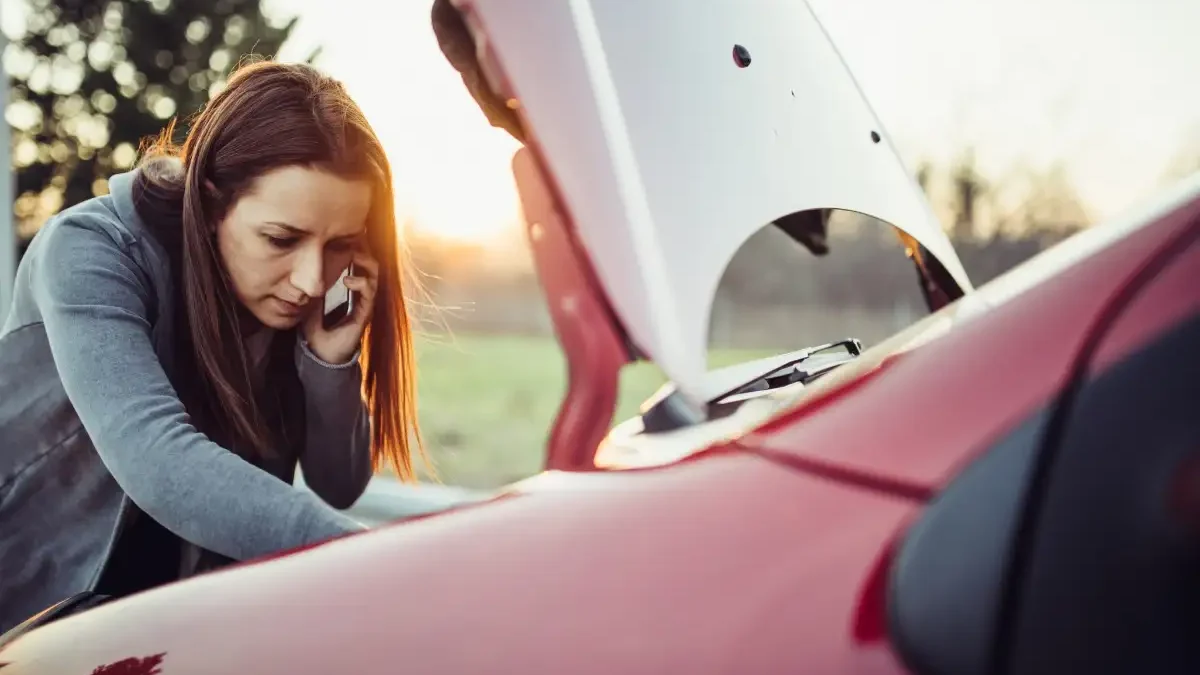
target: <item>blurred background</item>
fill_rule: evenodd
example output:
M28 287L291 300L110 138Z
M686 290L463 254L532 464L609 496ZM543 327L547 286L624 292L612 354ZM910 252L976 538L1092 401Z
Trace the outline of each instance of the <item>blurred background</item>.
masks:
M524 241L509 161L517 145L505 132L490 127L438 49L429 23L430 0L385 3L361 0L0 0L7 134L0 135L0 150L11 155L11 176L0 187L0 233L14 232L0 242L0 275L9 275L27 240L57 210L107 191L106 178L133 166L140 140L195 112L248 54L310 62L345 82L377 129L393 163L400 216L432 301L420 303L420 392L422 423L442 482L477 487L497 486L532 474L541 467L545 437L564 388L565 371ZM975 284L980 285L1072 233L1119 214L1200 165L1200 2L1189 0L943 0L810 0L938 213ZM710 338L714 365L848 337L871 344L918 319L925 310L909 263L895 238L879 223L839 213L831 227L831 254L818 260L771 228L750 239L729 267L716 298ZM624 374L618 420L629 417L663 380L651 365L637 365ZM746 0L746 12L772 0Z

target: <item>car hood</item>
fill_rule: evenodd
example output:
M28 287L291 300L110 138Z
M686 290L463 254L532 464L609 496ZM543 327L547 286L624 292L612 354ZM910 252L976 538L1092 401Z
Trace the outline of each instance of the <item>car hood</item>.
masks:
M912 253L936 257L961 293L971 290L970 280L923 193L900 160L887 133L815 14L804 1L749 6L740 0L712 0L701 7L691 0L633 3L580 0L452 0L469 24L476 49L502 72L484 70L488 84L464 78L478 101L485 86L503 94L507 111L484 108L492 121L535 147L609 303L635 348L658 364L684 395L699 404L705 376L711 305L724 270L740 246L759 229L800 211L840 209L872 216L895 226ZM443 43L443 51L458 68L463 57Z

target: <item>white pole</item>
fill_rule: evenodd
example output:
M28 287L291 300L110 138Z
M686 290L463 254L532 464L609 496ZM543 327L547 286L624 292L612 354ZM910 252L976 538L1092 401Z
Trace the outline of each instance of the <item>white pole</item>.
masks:
M16 271L17 251L17 239L13 214L14 198L14 177L12 172L11 131L7 123L3 123L0 127L0 209L0 278L0 326L7 317L12 298ZM8 80L7 75L0 66L0 73L4 73L4 80L0 88L0 119L2 119L8 103ZM4 53L8 40L6 34L0 28L0 54Z

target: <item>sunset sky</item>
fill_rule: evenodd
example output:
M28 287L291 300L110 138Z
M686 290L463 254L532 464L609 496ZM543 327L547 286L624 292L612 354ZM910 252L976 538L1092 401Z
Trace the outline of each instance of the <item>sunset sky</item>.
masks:
M999 175L1021 162L1042 166L1059 159L1065 162L1085 203L1101 218L1123 209L1157 187L1168 164L1188 145L1200 156L1200 41L1195 36L1200 23L1200 2L1193 0L919 0L812 0L811 4L833 37L911 166L924 157L945 161L967 143L975 144L984 171ZM489 128L439 51L428 23L429 0L408 0L387 5L361 0L272 0L271 7L303 17L284 58L299 56L319 41L326 46L319 64L348 83L378 127L394 158L404 196L421 222L438 231L469 236L502 228L516 217L517 209L508 163L516 144L501 131ZM772 0L746 0L746 12Z
M1062 160L1086 203L1101 219L1124 208L1158 187L1169 164L1188 149L1200 157L1200 76L1200 2L1193 0L936 0L811 0L911 167L924 158L944 162L965 145L974 144L985 174L1000 175L1022 163L1040 166ZM279 59L299 59L319 43L325 48L317 65L346 82L381 135L393 160L402 209L426 228L454 237L485 238L508 227L517 218L517 203L508 163L516 145L504 132L489 127L438 50L429 23L429 0L383 3L372 0L266 0L269 11L302 17L296 32ZM746 12L776 0L745 0ZM6 0L5 27L12 27L11 0Z

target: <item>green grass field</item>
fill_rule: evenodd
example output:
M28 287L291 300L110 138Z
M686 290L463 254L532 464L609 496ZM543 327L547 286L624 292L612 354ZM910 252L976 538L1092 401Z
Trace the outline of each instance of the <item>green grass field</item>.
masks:
M491 487L517 480L537 472L542 467L546 438L565 388L565 360L554 338L454 334L422 337L418 342L420 415L423 432L441 482L476 487ZM633 364L623 370L616 422L635 416L638 406L665 381L660 371L652 364ZM771 352L744 350L716 350L709 361L715 367L764 356Z

